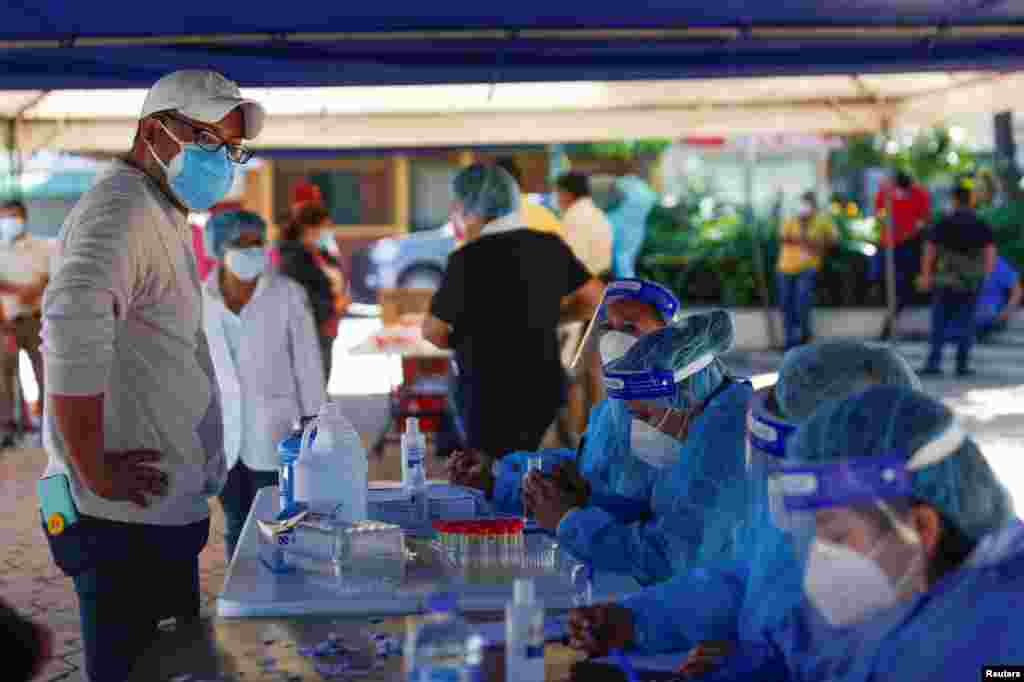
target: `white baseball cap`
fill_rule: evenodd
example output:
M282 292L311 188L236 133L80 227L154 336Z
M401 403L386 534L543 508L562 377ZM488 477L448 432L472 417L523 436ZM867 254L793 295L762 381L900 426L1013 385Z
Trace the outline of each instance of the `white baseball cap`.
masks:
M162 77L150 89L143 104L140 119L164 111L174 111L189 119L209 124L216 124L235 108L242 107L244 116L244 139L252 139L258 136L264 124L265 110L261 104L252 100L242 98L238 85L216 72L208 70L179 70Z

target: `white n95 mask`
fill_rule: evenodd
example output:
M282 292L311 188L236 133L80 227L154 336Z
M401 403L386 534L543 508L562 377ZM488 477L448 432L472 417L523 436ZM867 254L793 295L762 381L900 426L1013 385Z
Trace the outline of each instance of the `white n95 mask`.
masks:
M612 362L623 357L638 340L635 336L619 331L613 330L604 334L601 338L599 345L599 349L602 366L606 366Z
M672 466L678 461L682 444L677 440L659 430L642 420L633 419L631 423L630 436L630 442L631 452L637 457L655 468L662 469Z
M898 592L890 579L873 559L845 546L815 539L810 550L804 583L804 588L809 599L831 625L839 627L856 623L872 612L891 607L899 601Z

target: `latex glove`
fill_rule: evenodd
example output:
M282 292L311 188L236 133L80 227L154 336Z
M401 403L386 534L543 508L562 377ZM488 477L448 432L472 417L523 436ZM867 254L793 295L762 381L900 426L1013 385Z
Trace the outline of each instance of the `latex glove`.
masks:
M621 606L610 604L578 608L570 611L567 623L567 628L570 647L584 652L593 657L606 657L612 649L624 649L632 644L634 636L634 625L631 611Z
M489 500L493 497L495 480L492 471L492 459L483 453L475 450L457 451L450 456L446 465L446 471L450 482L454 484L477 489L483 491Z
M687 677L697 677L705 675L720 667L722 660L731 653L733 646L732 642L722 640L702 642L692 649L683 663L677 671Z
M523 498L524 508L533 515L540 527L550 531L555 531L562 520L576 505L576 492L564 489L556 479L533 470L526 478L523 487Z

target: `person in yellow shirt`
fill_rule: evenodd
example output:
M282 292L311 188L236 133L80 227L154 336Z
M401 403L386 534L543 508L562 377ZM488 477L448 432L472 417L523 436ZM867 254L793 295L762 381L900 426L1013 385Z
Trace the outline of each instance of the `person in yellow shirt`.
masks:
M818 211L815 193L810 191L802 194L799 213L781 225L779 238L781 243L777 267L778 301L783 314L785 334L785 350L809 341L811 337L811 317L817 273L829 248L837 239L836 228L828 216Z
M531 201L524 196L519 209L521 223L528 228L543 232L549 232L555 234L564 239L564 232L561 222L553 212L541 204ZM506 156L497 159L496 165L504 169L515 179L521 190L525 194L523 187L522 173L513 157Z

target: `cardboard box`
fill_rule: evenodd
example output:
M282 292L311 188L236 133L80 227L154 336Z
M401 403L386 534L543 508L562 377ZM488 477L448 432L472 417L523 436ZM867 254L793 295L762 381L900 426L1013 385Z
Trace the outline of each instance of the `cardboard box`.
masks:
M378 293L378 302L381 308L381 318L384 325L389 326L398 325L403 315L424 315L429 312L430 304L434 291L430 289L381 289Z

